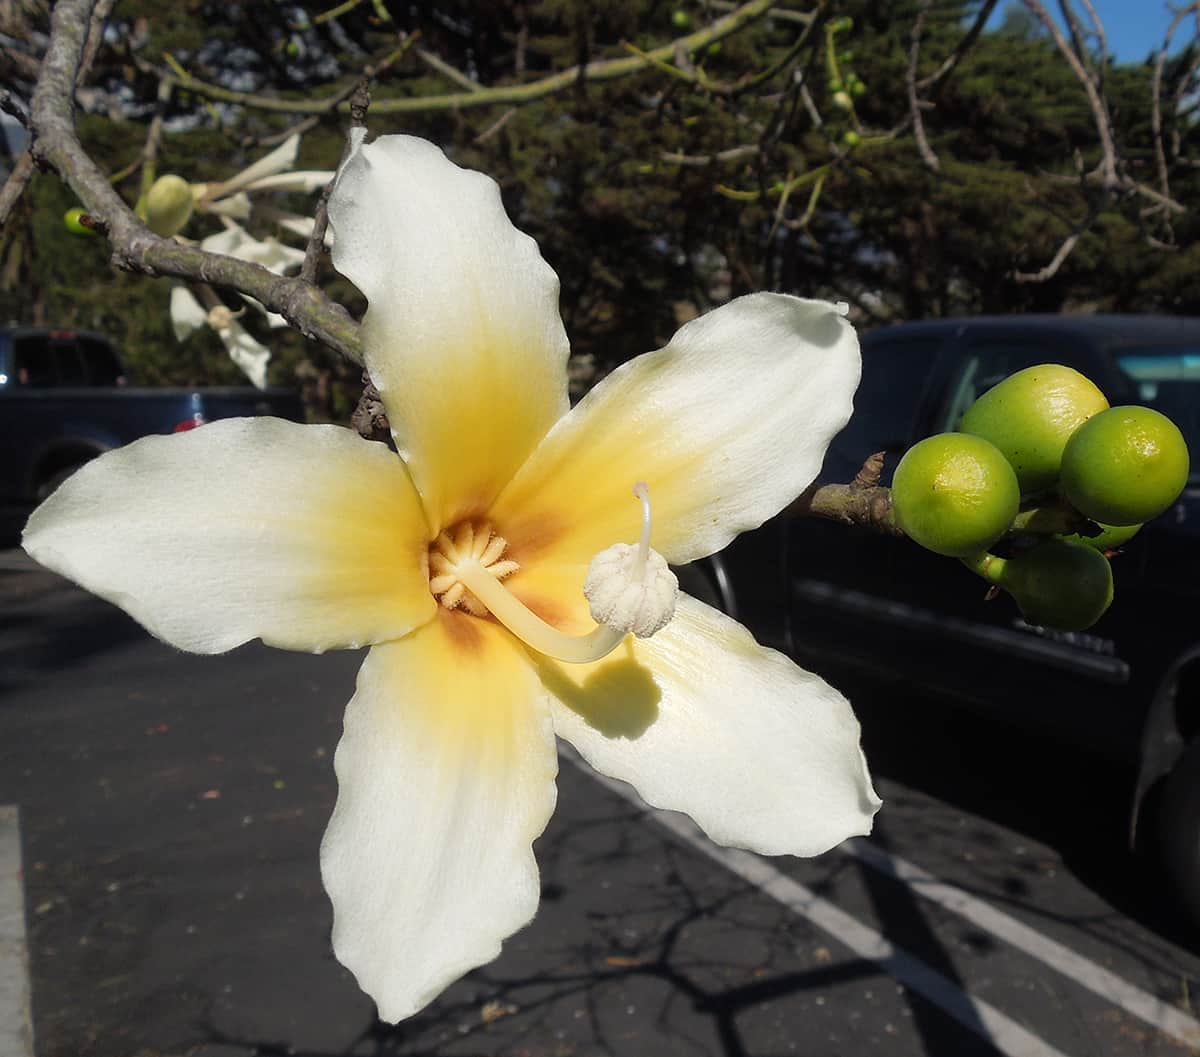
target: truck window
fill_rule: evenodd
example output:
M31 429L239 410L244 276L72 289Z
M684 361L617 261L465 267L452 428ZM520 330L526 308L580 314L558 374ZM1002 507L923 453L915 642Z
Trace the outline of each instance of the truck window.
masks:
M1134 386L1138 401L1159 411L1175 422L1183 434L1192 453L1200 452L1200 346L1162 346L1158 347L1123 347L1112 350L1118 367ZM1195 484L1200 478L1200 460L1193 455L1190 481Z
M1088 375L1095 373L1090 360L1067 339L1023 335L1003 338L983 338L972 341L967 345L949 389L950 395L939 421L939 432L955 430L965 413L977 398L1016 371L1046 363L1064 364Z
M14 339L14 377L17 387L49 387L57 384L57 370L53 353L48 335L30 335Z
M125 381L122 368L111 346L105 342L94 338L80 337L79 344L88 376L88 384L95 386L111 386L122 385Z
M885 481L897 458L910 443L919 403L942 341L940 337L914 337L865 343L863 350L863 375L854 400L854 413L849 423L832 443L825 476L830 479L849 480L871 454L882 451L892 456L885 463Z
M51 343L57 374L57 385L67 387L78 387L87 385L87 378L82 357L77 340L73 338L52 339Z

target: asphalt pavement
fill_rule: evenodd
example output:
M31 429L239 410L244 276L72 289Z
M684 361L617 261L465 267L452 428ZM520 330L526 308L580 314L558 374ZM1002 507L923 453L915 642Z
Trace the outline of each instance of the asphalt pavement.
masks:
M768 859L714 848L683 818L646 809L626 787L600 780L564 753L557 813L537 847L544 889L538 919L506 944L500 959L456 984L422 1014L396 1027L385 1025L329 951L330 911L319 881L316 851L335 796L332 755L361 654L308 656L248 646L220 658L187 657L153 641L123 615L9 551L0 553L0 805L16 806L36 1050L39 1057L220 1057L396 1054L665 1057L701 1055L1116 1057L1198 1054L1199 946L1156 896L1153 873L1124 852L1122 805L1128 776L893 689L851 687L884 803L875 835L814 860Z

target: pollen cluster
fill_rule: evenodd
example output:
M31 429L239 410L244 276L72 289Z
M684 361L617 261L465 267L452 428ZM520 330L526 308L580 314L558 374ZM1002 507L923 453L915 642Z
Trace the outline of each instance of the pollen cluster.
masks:
M503 557L508 542L495 532L490 523L465 521L440 533L429 547L429 585L432 593L442 605L449 609L459 608L476 616L488 616L488 610L465 586L459 577L458 566L467 562L476 563L499 582L519 569L518 562Z

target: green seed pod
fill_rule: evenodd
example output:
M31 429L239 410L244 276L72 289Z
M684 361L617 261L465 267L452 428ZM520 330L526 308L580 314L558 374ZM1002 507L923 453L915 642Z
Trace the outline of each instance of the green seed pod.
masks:
M153 183L146 196L144 205L146 225L156 234L165 237L173 235L182 230L190 218L193 208L193 197L190 185L180 176L173 174L164 174Z
M1094 548L1063 541L1049 541L1006 560L999 577L1000 586L1011 594L1029 623L1066 631L1082 631L1096 622L1108 608L1113 598L1113 581L1109 561Z
M63 216L64 225L69 232L77 236L94 237L98 234L92 227L82 223L82 218L87 215L85 210L80 207L73 207L65 212Z

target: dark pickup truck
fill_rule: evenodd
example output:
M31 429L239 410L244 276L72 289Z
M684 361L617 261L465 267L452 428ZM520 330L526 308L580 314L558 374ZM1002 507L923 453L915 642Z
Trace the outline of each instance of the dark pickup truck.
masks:
M300 398L285 390L219 387L191 389L130 387L126 384L123 369L111 343L96 333L34 327L0 328L0 514L0 531L10 537L32 507L78 467L99 454L149 434L182 431L219 418L268 414L298 421L304 419Z
M1064 633L1025 623L1007 595L987 601L983 583L957 561L932 555L911 542L813 518L776 520L739 540L707 566L709 598L747 622L761 640L788 649L809 667L832 675L847 667L936 692L959 707L984 710L1029 732L1101 754L1129 768L1132 816L1145 836L1155 835L1176 895L1196 923L1200 917L1200 319L1099 316L1028 316L953 320L899 325L874 331L863 339L863 376L852 421L831 445L821 478L848 483L869 454L886 451L884 485L903 451L926 435L953 429L977 396L1014 371L1047 361L1069 365L1091 378L1113 403L1154 406L1180 425L1192 454L1192 479L1177 503L1146 527L1113 560L1116 599L1106 616L1086 632Z

